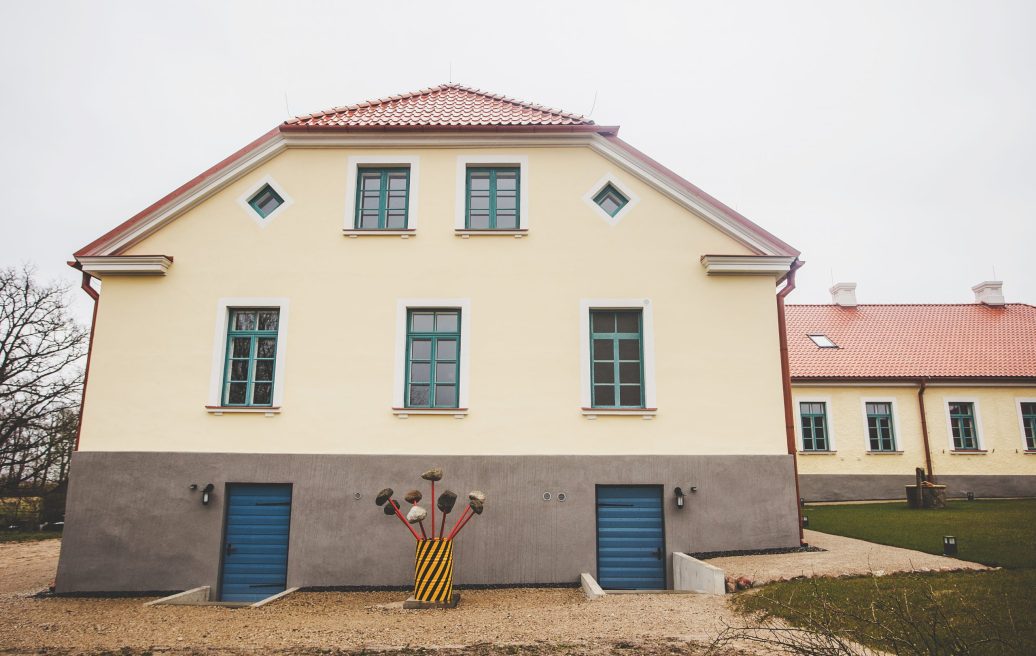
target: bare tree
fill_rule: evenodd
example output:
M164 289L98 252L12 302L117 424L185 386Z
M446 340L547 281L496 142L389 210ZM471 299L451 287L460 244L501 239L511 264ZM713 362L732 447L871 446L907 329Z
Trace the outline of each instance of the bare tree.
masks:
M20 269L0 268L0 488L16 488L28 483L36 487L45 487L49 481L56 482L67 473L68 460L73 447L83 376L80 362L85 353L88 332L68 315L68 287L54 283L44 285L35 281L33 268L27 266Z

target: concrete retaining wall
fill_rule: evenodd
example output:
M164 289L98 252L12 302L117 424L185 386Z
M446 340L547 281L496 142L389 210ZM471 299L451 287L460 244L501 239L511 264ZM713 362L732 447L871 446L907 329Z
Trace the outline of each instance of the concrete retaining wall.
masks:
M673 553L673 568L674 590L690 591L709 594L725 594L725 575L722 569L682 553Z
M791 456L395 456L78 452L73 457L65 530L57 578L57 592L96 591L181 590L207 585L218 590L226 483L260 482L294 484L286 586L409 585L412 581L414 542L405 528L374 505L373 497L380 488L391 485L399 495L420 484L419 473L433 465L445 467L446 477L437 490L448 487L461 494L477 487L489 493L485 514L472 520L457 540L455 583L575 583L582 572L596 573L596 484L655 484L664 486L666 551L688 552L797 546L798 540ZM673 504L672 489L677 486L698 486L680 511ZM215 484L214 500L206 507L189 486ZM551 501L543 501L543 492L551 492ZM558 502L558 492L565 492L566 501Z
M901 475L856 475L800 474L800 494L807 501L879 500L894 499L905 499L905 486L914 484L914 477ZM947 496L951 498L965 497L969 490L979 497L1036 497L1036 476L1012 475L947 475L937 477L938 483L947 485Z

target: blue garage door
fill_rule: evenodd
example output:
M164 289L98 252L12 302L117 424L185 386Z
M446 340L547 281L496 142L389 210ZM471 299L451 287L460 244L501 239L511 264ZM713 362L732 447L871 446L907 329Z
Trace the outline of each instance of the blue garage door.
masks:
M597 486L598 583L605 589L666 589L662 493L661 486Z
M221 593L222 600L254 602L285 590L292 489L290 485L242 485L228 485Z

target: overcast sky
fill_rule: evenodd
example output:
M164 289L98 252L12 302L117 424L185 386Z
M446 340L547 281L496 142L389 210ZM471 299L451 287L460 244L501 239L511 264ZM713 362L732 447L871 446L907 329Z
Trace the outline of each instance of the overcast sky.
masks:
M292 115L439 84L448 80L591 116L597 123L622 125L621 137L801 250L806 261L793 302L828 302L831 281L857 281L860 302L970 302L972 284L999 276L1009 301L1036 302L1036 2L585 2L181 2L6 2L0 10L0 116L9 140L1 155L0 266L32 261L43 276L78 281L65 264L72 252ZM86 317L86 296L77 292L78 315Z

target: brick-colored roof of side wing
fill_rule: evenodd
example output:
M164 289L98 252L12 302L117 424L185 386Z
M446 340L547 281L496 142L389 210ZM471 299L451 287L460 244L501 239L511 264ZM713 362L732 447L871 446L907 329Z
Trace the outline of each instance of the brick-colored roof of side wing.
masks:
M860 305L852 308L833 305L787 305L787 327L792 379L1005 378L1036 378L1036 306L1010 303L1000 308L977 304ZM820 348L809 338L810 334L825 334L839 348Z

